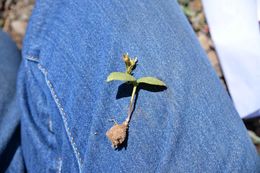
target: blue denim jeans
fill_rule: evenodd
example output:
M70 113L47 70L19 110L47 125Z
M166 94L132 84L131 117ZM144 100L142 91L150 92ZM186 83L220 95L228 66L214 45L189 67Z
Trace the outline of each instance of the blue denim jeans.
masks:
M231 101L207 59L186 19L180 10L176 1L170 0L112 1L70 0L64 1L38 0L28 27L22 53L23 57L18 77L18 95L21 112L21 142L22 154L27 172L163 172L259 172L260 168L257 153L247 134L246 130ZM105 135L106 131L114 124L108 120L114 118L121 124L126 117L130 99L128 89L123 87L120 82L106 83L106 78L111 71L124 71L124 65L120 57L126 52L131 56L138 56L139 63L134 73L134 77L149 76L154 76L164 81L167 85L167 89L160 92L147 91L141 88L138 92L135 109L130 122L127 145L119 150L114 150Z
M16 91L16 83L18 68L20 64L21 59L21 55L19 51L16 47L14 42L12 42L8 35L0 30L0 172L24 172L24 164L21 150L20 129L21 112L18 101Z

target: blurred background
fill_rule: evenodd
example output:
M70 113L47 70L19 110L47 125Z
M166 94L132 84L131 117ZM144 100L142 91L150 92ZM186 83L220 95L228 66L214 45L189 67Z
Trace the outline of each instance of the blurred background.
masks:
M198 39L201 45L207 54L210 61L217 74L226 90L228 90L224 76L221 68L216 50L209 31L209 27L207 23L202 4L201 0L178 0L179 4L190 23L197 36ZM0 0L0 27L9 34L16 43L19 49L23 48L22 47L22 41L26 31L26 27L32 11L34 4L34 0ZM260 138L258 137L260 134L260 122L259 118L252 118L254 119L244 120L244 122L249 131L249 133L259 151L260 151Z

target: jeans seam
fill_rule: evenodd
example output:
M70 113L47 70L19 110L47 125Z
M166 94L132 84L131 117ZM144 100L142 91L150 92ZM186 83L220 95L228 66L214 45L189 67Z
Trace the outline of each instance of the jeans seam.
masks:
M28 55L27 54L26 59L34 62L39 62L39 58L33 56Z
M67 115L64 110L63 106L61 105L60 100L57 95L52 84L48 78L48 73L47 69L43 67L40 63L38 63L38 68L43 74L45 78L45 80L49 89L51 93L52 98L53 98L56 105L57 106L62 118L66 133L68 137L70 143L72 147L74 153L77 160L77 161L79 168L79 172L81 172L82 162L82 160L78 149L73 137L70 129L68 125L67 116ZM26 59L36 62L40 62L39 61L38 58L31 56L26 56Z
M61 173L62 167L62 159L60 158L58 158L58 162L57 173Z

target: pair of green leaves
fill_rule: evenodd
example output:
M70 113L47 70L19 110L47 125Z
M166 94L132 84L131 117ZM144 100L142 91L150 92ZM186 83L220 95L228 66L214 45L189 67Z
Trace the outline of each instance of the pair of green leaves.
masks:
M114 81L112 80L117 80L129 82L133 83L139 85L137 84L143 83L151 85L164 86L166 86L166 84L160 80L154 77L143 77L136 80L136 78L131 75L127 73L119 72L112 72L107 78L107 82Z

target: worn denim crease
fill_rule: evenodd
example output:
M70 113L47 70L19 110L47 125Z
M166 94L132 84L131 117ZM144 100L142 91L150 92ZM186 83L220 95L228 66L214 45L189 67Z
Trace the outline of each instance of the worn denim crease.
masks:
M80 173L81 171L83 161L82 160L76 144L73 137L69 127L68 124L66 116L67 116L62 105L61 104L59 99L50 80L48 78L48 72L39 62L37 65L39 70L41 71L45 78L47 86L49 87L51 94L57 106L62 117L64 126L66 130L66 132L70 142L73 149L73 151L77 160L79 168ZM26 59L31 61L38 62L38 58L37 58L33 56L30 55L26 56ZM61 164L61 161L59 161L59 165L60 163ZM59 169L62 166L60 165Z
M10 173L17 172L25 172L25 167L22 153L21 144L21 134L20 136L21 128L21 111L18 100L19 96L16 89L17 79L18 79L17 75L19 67L21 60L21 53L14 42L9 35L0 29L0 172Z

